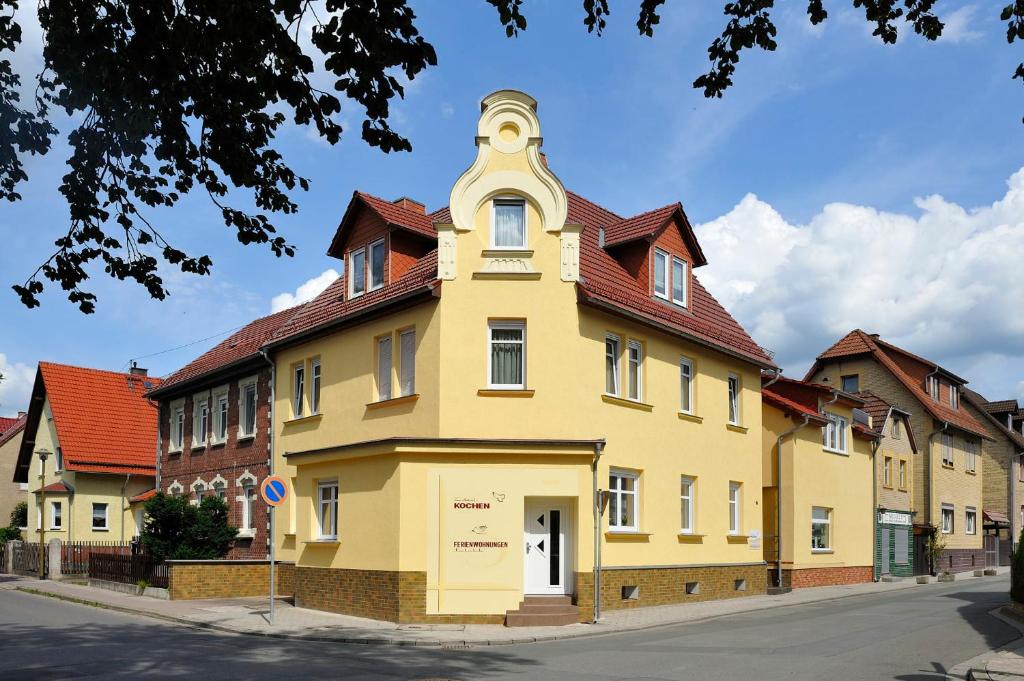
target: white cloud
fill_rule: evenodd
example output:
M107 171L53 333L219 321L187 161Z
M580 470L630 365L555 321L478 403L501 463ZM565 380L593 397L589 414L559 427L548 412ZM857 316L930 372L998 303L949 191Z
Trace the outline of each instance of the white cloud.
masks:
M943 31L939 41L944 42L957 43L974 41L983 37L983 32L971 30L970 25L977 9L976 5L967 5L954 11L942 18L944 25Z
M0 374L3 378L0 382L0 416L15 416L18 411L27 411L36 371L34 367L18 362L10 362L4 353L0 353Z
M319 275L308 280L297 288L294 293L285 292L273 297L271 302L272 314L301 303L311 300L322 292L339 277L339 273L333 269L328 269Z
M936 195L916 200L918 215L883 212L868 206L834 203L826 205L805 225L790 224L771 206L750 193L728 213L695 229L711 264L697 273L702 281L760 343L776 351L778 361L790 375L800 375L818 353L853 328L862 328L939 362L972 381L974 387L993 400L1021 394L1024 375L1024 317L1020 295L1024 283L1024 167L1009 179L1006 195L991 205L969 210Z
M441 114L444 119L451 119L455 113L454 106L449 102L442 102L441 107Z

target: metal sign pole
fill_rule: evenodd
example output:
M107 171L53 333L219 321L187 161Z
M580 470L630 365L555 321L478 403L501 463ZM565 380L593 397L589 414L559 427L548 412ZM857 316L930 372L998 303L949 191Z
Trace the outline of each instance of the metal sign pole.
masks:
M270 521L270 570L269 568L270 579L269 591L270 597L270 603L269 612L270 624L272 627L274 623L275 605L274 607L275 584L275 507L271 505L269 509Z

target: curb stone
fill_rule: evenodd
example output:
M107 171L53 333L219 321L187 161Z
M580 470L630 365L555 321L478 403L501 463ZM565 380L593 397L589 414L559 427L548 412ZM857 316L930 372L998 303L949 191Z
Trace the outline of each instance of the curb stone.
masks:
M960 663L946 671L946 677L947 681L992 681L987 671L987 663L1005 651L1019 649L1021 640L1024 636L1024 621L1012 616L1008 616L1001 611L1006 607L1006 604L989 611L989 615L1016 629L1020 635L1016 638L997 648Z
M494 640L490 639L473 640L407 639L370 635L352 636L244 630L213 623L95 601L24 586L13 586L14 590L33 595L47 597L82 605L156 619L199 630L208 630L229 634L289 640L368 645L444 648L449 647L466 648L540 643L632 633L688 624L705 622L736 615L814 604L833 602L855 597L878 595L883 592L849 593L796 603L784 603L774 602L752 609L734 612L711 614L686 620L668 621L614 629L596 630L602 623L592 625L595 630L577 631L569 633ZM887 591L914 589L930 586L939 586L938 581L927 586L909 581ZM1005 621L1016 628L1024 634L1024 624ZM1004 619L1002 615L992 611L993 616ZM972 659L953 668L958 669ZM967 677L946 677L959 680Z

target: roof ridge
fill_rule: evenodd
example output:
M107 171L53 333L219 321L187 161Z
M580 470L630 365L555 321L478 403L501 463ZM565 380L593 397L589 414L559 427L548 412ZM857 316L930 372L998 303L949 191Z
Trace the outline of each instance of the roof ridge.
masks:
M566 189L566 193L571 195L580 200L598 209L610 214L616 218L616 221L620 221L624 219L622 216L600 204L571 190Z
M37 363L40 367L45 366L66 369L73 369L95 373L99 373L140 379L144 379L162 381L163 379L159 377L140 374L134 374L130 372L123 372L77 365L53 362L41 360Z
M667 204L663 206L638 213L621 219L617 222L625 222L641 218L653 214L670 209L674 212L676 208L681 208L681 202L677 201L675 203Z

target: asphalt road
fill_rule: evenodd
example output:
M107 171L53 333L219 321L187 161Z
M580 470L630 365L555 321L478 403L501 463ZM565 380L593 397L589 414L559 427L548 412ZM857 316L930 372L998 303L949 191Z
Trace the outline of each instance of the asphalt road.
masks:
M468 649L421 649L290 641L220 634L0 589L0 678L4 681L66 679L171 678L292 680L305 678L399 680L556 679L560 680L793 679L897 679L906 681L944 678L945 669L1016 638L1019 632L986 613L1007 600L1008 577L998 577L770 610L639 632L541 644Z

